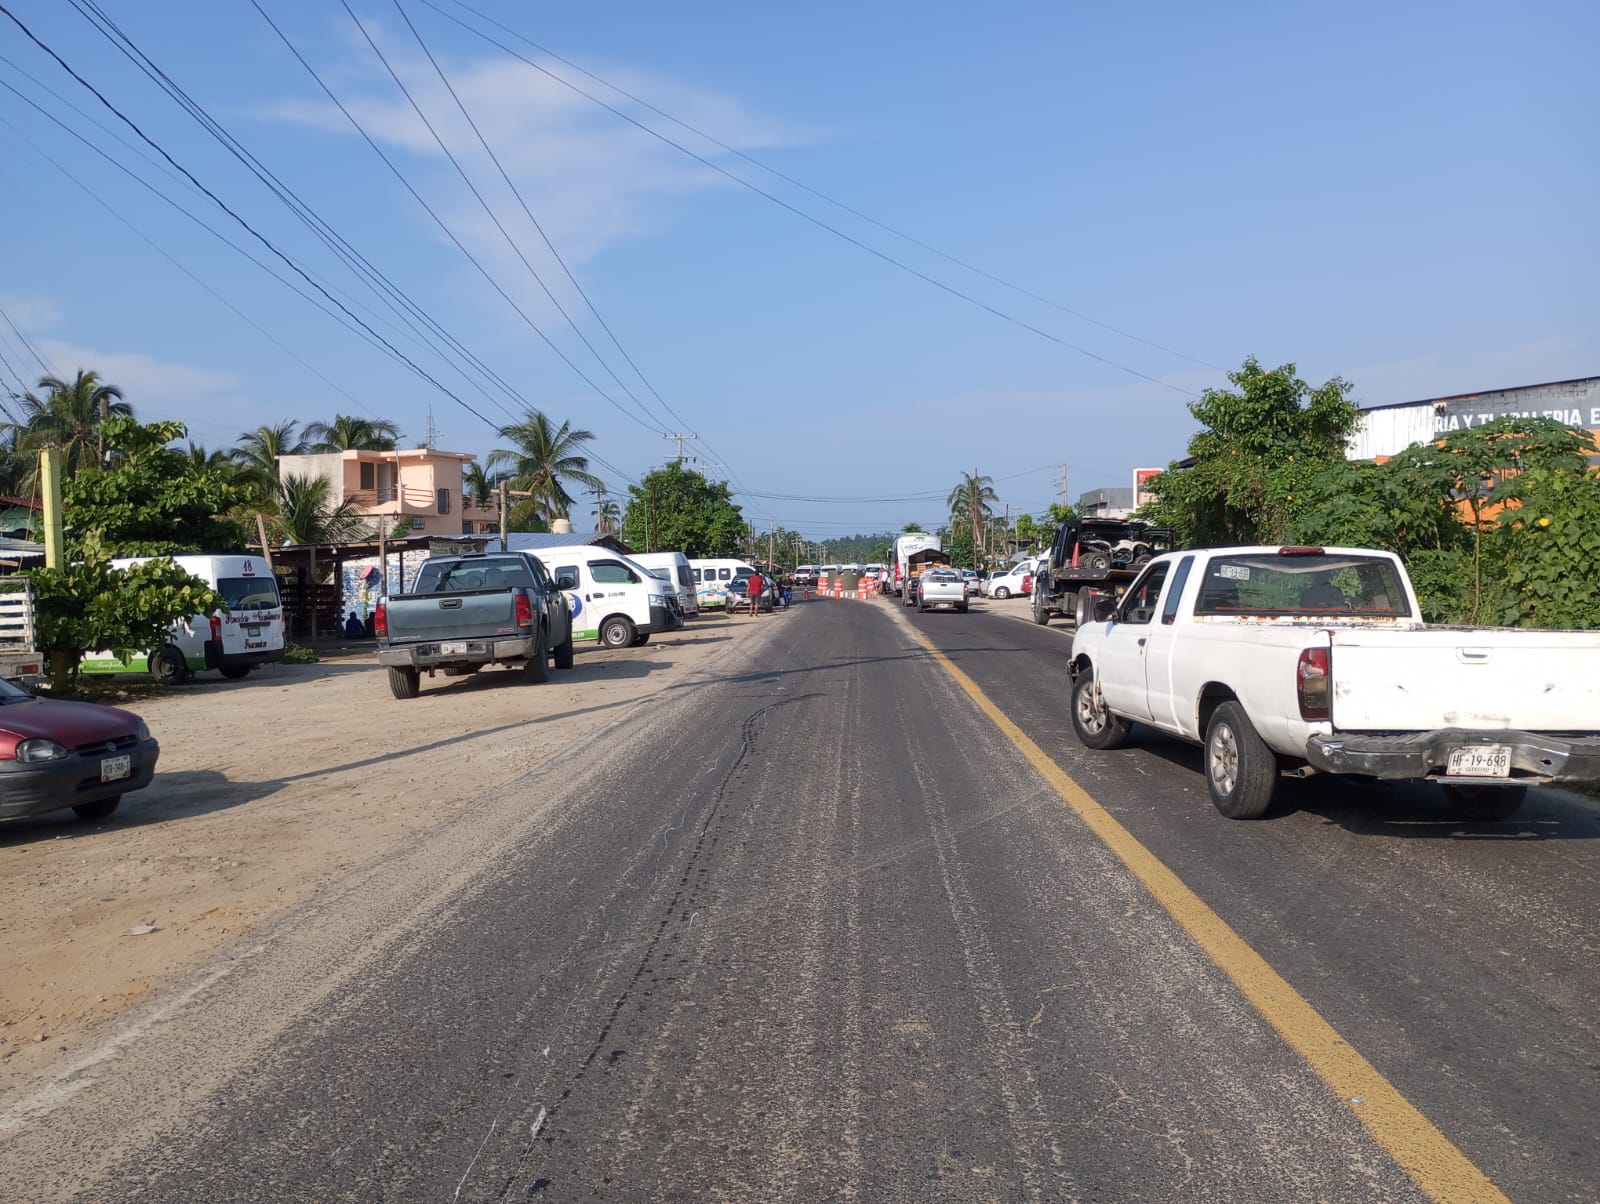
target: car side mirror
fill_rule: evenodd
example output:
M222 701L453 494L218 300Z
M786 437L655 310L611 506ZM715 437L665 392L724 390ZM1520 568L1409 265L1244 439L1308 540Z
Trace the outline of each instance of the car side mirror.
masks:
M562 590L576 590L578 586L577 578L569 574L563 574L556 579L556 588Z
M1095 601L1093 605L1093 617L1096 622L1114 621L1116 617L1117 605L1115 600L1108 598L1102 598Z

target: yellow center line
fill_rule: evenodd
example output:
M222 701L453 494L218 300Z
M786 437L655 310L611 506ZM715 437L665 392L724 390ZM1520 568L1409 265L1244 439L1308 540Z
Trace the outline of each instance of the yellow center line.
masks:
M1380 1145L1430 1199L1448 1204L1509 1203L1488 1177L1342 1037L1320 1014L1225 922L1066 773L986 696L975 682L917 631L917 639L1093 832L1118 857L1167 912L1235 984L1254 1007L1344 1103Z

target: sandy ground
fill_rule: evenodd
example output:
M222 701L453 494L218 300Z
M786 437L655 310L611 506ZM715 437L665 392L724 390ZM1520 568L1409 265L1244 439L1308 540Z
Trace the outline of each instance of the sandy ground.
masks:
M707 616L643 647L614 652L580 645L575 667L542 686L523 685L516 671L493 669L468 678L424 678L421 696L404 702L393 699L369 645L330 649L318 664L272 666L234 683L209 673L179 689L119 703L145 716L162 749L153 785L127 796L110 820L81 824L70 811L0 823L0 1096L49 1074L114 1016L339 878L437 826L464 805L523 774L664 690L681 686L722 652L786 616Z

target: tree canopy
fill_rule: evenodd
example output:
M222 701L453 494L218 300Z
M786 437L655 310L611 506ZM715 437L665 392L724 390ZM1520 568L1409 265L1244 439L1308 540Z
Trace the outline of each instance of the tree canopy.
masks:
M734 503L727 483L711 481L675 462L648 473L639 485L629 486L629 498L622 520L622 538L632 547L643 550L677 550L694 559L737 554L745 540L747 528L739 507Z

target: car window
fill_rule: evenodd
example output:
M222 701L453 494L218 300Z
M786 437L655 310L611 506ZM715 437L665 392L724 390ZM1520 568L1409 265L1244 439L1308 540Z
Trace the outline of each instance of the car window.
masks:
M727 581L731 579L732 575L731 571L726 568L722 568L717 571L718 579L722 581Z
M590 576L596 584L615 584L638 583L639 579L628 567L619 561L611 560L589 562Z
M1174 623L1179 601L1194 561L1194 556L1184 556L1178 563L1171 588L1162 606L1161 622L1166 626Z
M255 611L277 609L281 604L275 579L270 577L219 578L216 588L230 611Z
M1161 589L1172 566L1170 562L1158 562L1150 565L1140 577L1135 580L1120 604L1120 621L1126 624L1148 624L1152 620Z
M569 577L575 582L580 580L579 569L576 564L571 564L567 565L558 565L554 570L553 575L555 579L559 579L563 577Z

